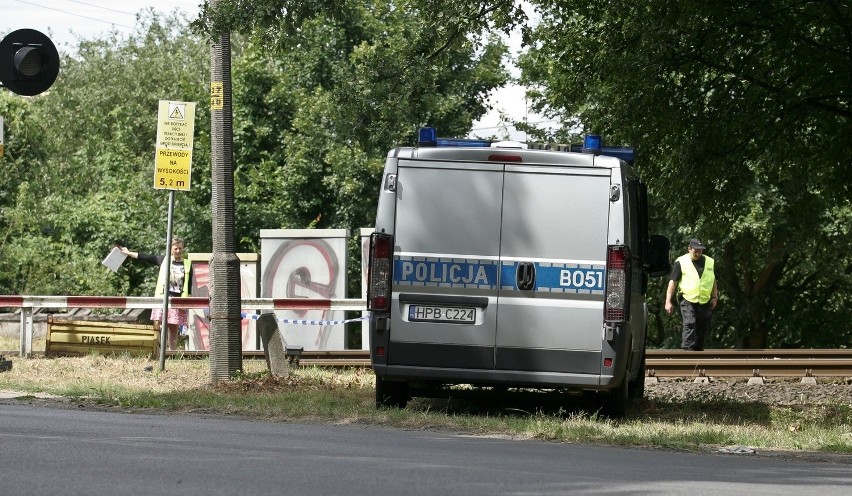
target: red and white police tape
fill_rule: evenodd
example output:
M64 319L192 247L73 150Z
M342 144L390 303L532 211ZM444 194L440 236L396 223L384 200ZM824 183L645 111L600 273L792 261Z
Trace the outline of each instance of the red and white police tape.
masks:
M275 319L276 322L288 324L309 325L335 325L367 320L370 316L366 315L361 317L343 320L318 320L296 319L291 319L279 318ZM251 320L258 320L261 315L257 314L247 314L243 311L241 314L242 319Z

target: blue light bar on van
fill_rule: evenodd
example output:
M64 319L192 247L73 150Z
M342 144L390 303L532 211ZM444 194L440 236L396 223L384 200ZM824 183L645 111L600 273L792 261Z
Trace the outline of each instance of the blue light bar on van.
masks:
M467 139L441 138L437 137L436 129L432 127L423 127L418 129L418 137L417 146L422 147L490 147L492 140Z
M437 137L436 129L432 127L423 127L418 129L418 138L417 145L421 147L456 147L479 148L490 148L493 142L492 140L476 139L465 139L443 138ZM564 150L574 152L593 153L597 155L611 156L632 164L634 161L634 149L631 147L610 147L602 146L602 139L600 135L589 135L585 137L583 145L574 144Z
M437 146L442 147L490 147L492 141L490 140L464 139L438 138L437 142Z
M587 135L584 139L582 150L583 153L587 153L600 154L602 150L602 140L600 135Z
M432 147L437 146L437 133L435 127L422 127L418 129L418 137L417 142L418 146L425 147Z
M601 155L614 157L629 163L633 164L635 157L635 153L633 147L608 147L602 146L599 153ZM579 153L584 152L584 146L577 144L572 144L569 151Z
M631 147L607 147L602 145L602 139L600 135L586 135L582 147L571 145L571 151L578 151L584 153L591 153L597 155L611 156L632 164L634 161L634 149Z
M633 164L635 155L633 147L602 147L600 154L602 155L614 157L624 161L628 163Z

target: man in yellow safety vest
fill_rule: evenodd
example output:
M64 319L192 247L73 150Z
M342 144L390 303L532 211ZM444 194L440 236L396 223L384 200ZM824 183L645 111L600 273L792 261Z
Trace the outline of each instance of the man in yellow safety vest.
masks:
M718 289L715 275L714 260L710 257L703 254L706 247L697 239L692 238L688 247L688 253L678 258L674 263L666 293L665 309L667 313L671 315L674 309L673 300L676 286L680 295L680 307L683 321L682 342L681 346L683 350L696 351L703 350L705 337L710 328L712 313L715 309L718 302Z

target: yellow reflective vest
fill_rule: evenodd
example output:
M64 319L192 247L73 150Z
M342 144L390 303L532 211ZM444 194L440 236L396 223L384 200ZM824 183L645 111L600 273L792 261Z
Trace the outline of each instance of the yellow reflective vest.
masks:
M705 261L704 269L700 278L689 254L685 254L677 259L681 268L681 278L679 284L679 289L685 299L693 303L706 304L711 299L713 286L715 281L714 261L711 257L704 255Z
M155 291L155 296L162 296L164 295L170 273L169 267L167 267L167 260L164 259L160 267L159 275L157 285ZM183 258L184 270L184 277L181 295L181 297L189 297L189 285L191 262L188 258Z

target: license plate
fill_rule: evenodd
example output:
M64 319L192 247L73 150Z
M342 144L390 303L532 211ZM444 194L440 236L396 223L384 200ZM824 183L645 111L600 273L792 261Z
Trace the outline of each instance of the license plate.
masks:
M435 322L458 323L476 323L476 309L468 307L451 307L424 305L410 305L408 315L410 321Z

